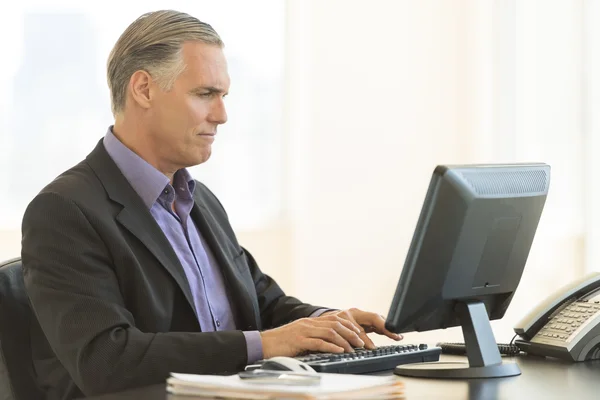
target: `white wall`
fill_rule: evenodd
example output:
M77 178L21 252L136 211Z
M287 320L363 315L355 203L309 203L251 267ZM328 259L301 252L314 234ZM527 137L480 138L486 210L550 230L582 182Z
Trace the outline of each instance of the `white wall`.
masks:
M514 323L542 296L583 273L583 216L582 42L582 2L502 1L335 1L289 1L288 82L289 179L288 184L291 245L291 272L284 267L271 269L275 276L288 277L293 293L308 301L340 308L355 306L386 314L404 261L431 172L436 164L450 163L528 161L547 161L554 167L551 193L521 286L505 319L493 324L499 340L510 340ZM413 340L446 340L460 337L458 330L408 336Z
M586 78L584 90L584 100L585 104L583 115L585 138L585 169L584 173L585 185L585 227L586 231L585 262L588 270L600 271L600 180L597 175L600 164L600 28L597 22L600 18L600 2L593 0L586 0L583 5L584 23L582 29L584 33L584 74Z
M305 120L303 129L292 129L291 134L300 137L292 152L292 166L296 174L293 220L294 282L297 295L337 307L349 307L355 305L384 312L382 308L393 292L432 170L438 162L457 162L463 160L463 136L459 134L459 108L461 95L460 32L461 10L447 1L437 9L429 9L418 2L371 2L367 8L364 2L329 1L325 2L291 2L291 7L306 8L304 21L290 20L299 26L291 42L307 40L308 57L298 60L304 67L293 66L302 74L299 78L308 95L302 99L306 103L303 111L291 110L292 118Z

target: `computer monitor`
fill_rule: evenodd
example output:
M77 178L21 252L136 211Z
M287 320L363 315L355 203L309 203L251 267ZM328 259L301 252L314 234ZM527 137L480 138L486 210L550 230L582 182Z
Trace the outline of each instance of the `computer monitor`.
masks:
M502 363L489 320L503 318L522 275L547 196L550 179L550 167L545 164L514 164L510 165L484 165L438 166L434 171L406 259L386 321L386 329L396 333L433 330L462 325L469 364L441 362L402 365L395 368L397 375L440 378L481 378L520 375L520 370L515 363Z

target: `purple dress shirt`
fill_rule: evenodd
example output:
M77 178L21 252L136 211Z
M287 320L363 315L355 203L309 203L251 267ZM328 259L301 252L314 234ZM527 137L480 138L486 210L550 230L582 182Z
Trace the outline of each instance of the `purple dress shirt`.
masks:
M169 179L163 174L124 145L112 132L111 126L103 140L106 150L133 188L144 202L169 241L183 267L190 287L199 324L203 332L232 330L236 328L222 275L210 250L190 216L190 212L194 205L193 194L195 187L195 182L186 169L181 169L175 173L172 187ZM244 331L247 347L248 364L252 363L263 358L262 341L258 331ZM175 212L173 212L172 205L175 200Z

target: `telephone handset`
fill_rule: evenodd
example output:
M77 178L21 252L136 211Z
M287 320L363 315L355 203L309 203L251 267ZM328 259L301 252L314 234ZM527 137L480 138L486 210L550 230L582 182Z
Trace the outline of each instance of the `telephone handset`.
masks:
M514 342L522 351L535 355L555 357L572 361L582 361L596 359L600 359L600 273L592 273L560 289L533 310L516 325L514 330L521 338Z

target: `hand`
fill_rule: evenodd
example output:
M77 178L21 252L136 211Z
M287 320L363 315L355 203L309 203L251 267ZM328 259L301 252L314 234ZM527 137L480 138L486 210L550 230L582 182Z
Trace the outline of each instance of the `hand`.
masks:
M366 344L360 339L361 329L347 319L331 316L327 318L303 318L292 322L286 325L270 330L261 332L263 351L263 358L267 359L276 356L284 356L293 357L305 351L325 352L334 353L353 352L353 347L362 347Z
M403 337L395 333L388 331L385 327L385 318L381 315L360 310L355 308L348 309L350 310L334 311L327 311L315 319L320 320L342 320L349 321L353 326L358 327L360 339L364 342L367 349L373 349L376 347L372 341L367 335L367 333L375 332L388 337L397 341L401 340Z

